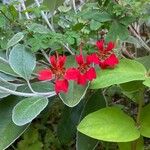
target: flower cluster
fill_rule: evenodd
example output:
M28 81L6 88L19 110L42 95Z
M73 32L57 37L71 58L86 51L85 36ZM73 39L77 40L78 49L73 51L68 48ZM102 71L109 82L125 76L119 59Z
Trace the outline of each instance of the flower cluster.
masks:
M83 54L81 52L80 54L75 56L75 60L77 64L77 67L73 67L67 68L65 66L66 58L68 57L64 56L58 56L60 55L54 56L50 56L49 60L51 65L49 69L44 69L38 72L38 79L41 80L54 80L55 88L56 93L65 92L69 91L68 90L69 82L67 81L72 80L76 82L76 83L80 85L84 85L89 81L91 81L96 78L96 72L94 67L94 64L99 65L101 69L112 68L113 68L120 62L113 51L115 44L112 42L110 42L106 45L104 40L100 40L96 42L96 45L98 49L98 51L89 55L83 56Z

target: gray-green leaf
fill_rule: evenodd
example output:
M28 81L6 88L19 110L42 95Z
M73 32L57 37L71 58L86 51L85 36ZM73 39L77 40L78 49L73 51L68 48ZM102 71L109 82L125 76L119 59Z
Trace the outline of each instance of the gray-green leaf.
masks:
M27 49L22 45L21 44L17 44L17 45L13 47L12 51L10 53L9 58L9 62L11 67L14 71L15 72L23 78L27 80L29 80L31 76L31 74L34 69L36 65L36 60L34 55Z
M44 109L48 104L48 99L43 97L30 97L32 98L27 98L21 101L14 107L12 115L12 119L15 124L19 126L25 125L26 124L30 122L40 114L43 109L44 111Z
M1 117L0 126L0 150L4 150L5 149L9 146L24 132L27 127L28 126L24 126L20 127L16 125L12 122L12 118L11 117L13 107L15 106L18 101L16 98L17 97L12 96L6 99L2 99L4 100L0 101L0 119Z
M69 81L69 88L67 93L60 93L59 96L64 103L65 104L70 107L74 107L75 106L82 100L86 93L88 86L88 84L84 86L79 85L76 83L72 81Z
M15 45L19 42L24 38L24 33L20 32L19 32L13 36L8 42L7 44L7 48L9 48Z

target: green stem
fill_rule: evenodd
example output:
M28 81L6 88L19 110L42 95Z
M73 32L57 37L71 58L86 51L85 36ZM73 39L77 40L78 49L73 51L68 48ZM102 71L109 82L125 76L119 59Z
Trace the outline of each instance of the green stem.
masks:
M140 125L141 119L140 121L141 116L142 108L144 101L144 93L143 95L144 91L145 90L141 90L139 94L138 108L138 110L136 120L136 125L138 129L140 126ZM137 149L137 145L138 139L134 141L133 140L132 147L132 148L130 149L135 150Z

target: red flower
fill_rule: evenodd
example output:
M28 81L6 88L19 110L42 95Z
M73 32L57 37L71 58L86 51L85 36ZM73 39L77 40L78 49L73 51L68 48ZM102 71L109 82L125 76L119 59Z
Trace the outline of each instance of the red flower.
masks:
M88 82L86 81L91 81L96 78L96 73L94 67L92 67L90 66L90 62L88 60L88 56L87 56L85 61L83 55L79 54L81 55L76 56L75 59L76 57L76 61L78 64L78 68L69 68L66 72L66 73L65 77L70 80L74 80L78 82L77 83L81 85L84 85Z
M66 70L64 66L64 65L66 61L66 56L50 56L50 60L51 66L49 69L44 69L40 71L39 71L38 75L38 79L41 80L48 80L55 79L55 89L56 93L63 92L67 92L68 88L68 82L64 77Z
M96 64L100 64L98 65L103 69L110 68L114 68L119 62L118 58L116 56L113 51L113 50L115 46L116 45L112 42L110 42L106 45L105 46L105 42L104 40L100 40L96 42L96 45L98 49L98 52L94 55L96 55L95 58L92 59L96 60L99 59L99 63L96 62Z

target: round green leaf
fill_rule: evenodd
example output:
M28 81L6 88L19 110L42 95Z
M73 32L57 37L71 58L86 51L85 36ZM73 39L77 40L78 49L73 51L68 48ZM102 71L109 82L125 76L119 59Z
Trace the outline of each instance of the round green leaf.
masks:
M126 59L122 59L118 65L113 69L111 69L99 70L97 73L97 78L92 82L91 87L92 89L96 89L108 87L115 84L119 84L128 82L132 81L141 80L145 80L145 78L146 70L144 66L138 62L137 62L133 60Z
M7 48L9 48L15 45L20 41L23 39L24 35L22 32L19 32L13 36L8 42L7 44Z
M100 110L90 114L84 118L81 122L78 127L78 130L82 133L93 138L100 140L114 142L126 142L133 141L139 138L140 136L140 134L138 130L135 125L135 123L132 118L127 115L121 110L118 108L112 107L108 107L106 108L100 109Z
M4 150L5 149L13 143L26 129L27 127L26 125L21 127L18 126L13 123L12 120L11 116L13 107L15 106L18 101L16 98L17 97L12 96L6 99L2 99L4 100L0 101L0 119L1 117L0 126L0 150Z
M14 107L12 115L12 119L15 124L19 126L25 125L26 124L30 122L40 114L43 109L44 111L44 109L48 104L48 99L43 97L30 97L32 98L27 98L21 101Z
M84 86L79 85L73 81L69 81L69 88L67 93L60 93L59 96L63 102L65 104L70 107L74 107L75 106L82 100L86 93L88 86L88 84Z
M150 104L149 104L143 108L141 115L141 124L140 129L141 135L145 137L150 138Z
M19 75L25 79L28 80L30 79L32 71L33 71L36 65L36 60L34 55L22 45L21 44L17 44L14 48L13 46L12 52L11 50L9 57L9 62L12 69Z

